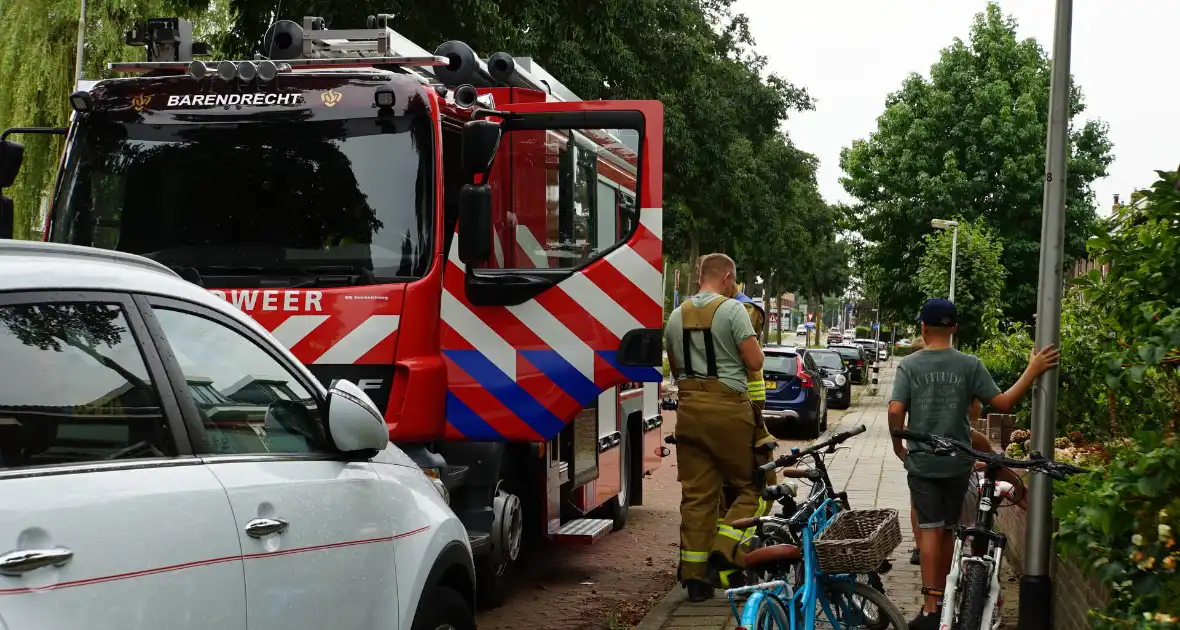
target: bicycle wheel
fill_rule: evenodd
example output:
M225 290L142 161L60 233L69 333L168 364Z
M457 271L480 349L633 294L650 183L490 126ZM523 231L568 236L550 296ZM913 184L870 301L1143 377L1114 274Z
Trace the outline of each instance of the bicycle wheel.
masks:
M981 630L983 615L989 599L989 571L987 566L976 562L970 562L967 567L962 582L960 605L957 628L963 630Z
M836 611L835 627L845 630L884 630L890 628L894 630L908 630L909 625L903 614L891 600L881 592L862 583L846 582L830 582L826 587L826 596Z
M753 626L745 626L751 630L790 630L790 619L788 611L777 597L767 594L761 600L755 613ZM743 619L747 618L743 614Z

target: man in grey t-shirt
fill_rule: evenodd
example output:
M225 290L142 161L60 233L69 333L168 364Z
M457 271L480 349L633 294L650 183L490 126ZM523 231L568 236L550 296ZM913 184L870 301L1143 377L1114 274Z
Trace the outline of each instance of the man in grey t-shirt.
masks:
M951 348L951 337L957 329L957 310L948 299L932 298L923 305L919 317L926 349L901 359L896 375L887 417L891 431L907 425L910 431L932 434L970 444L972 440L968 411L973 400L977 399L1002 412L1007 412L1023 397L1037 377L1057 364L1058 352L1051 346L1031 353L1028 366L1019 381L1006 392L1001 392L979 358ZM912 504L918 516L920 561L926 598L923 611L910 623L911 630L939 627L938 609L953 553L954 539L951 527L958 523L965 493L974 462L959 455L949 456L935 455L928 444L910 442L908 450L899 438L893 438L893 449L907 469Z

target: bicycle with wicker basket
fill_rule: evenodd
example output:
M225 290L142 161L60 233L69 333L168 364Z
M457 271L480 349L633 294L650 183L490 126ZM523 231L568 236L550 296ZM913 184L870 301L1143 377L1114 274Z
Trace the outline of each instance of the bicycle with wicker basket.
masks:
M832 491L820 453L834 451L834 446L864 431L863 426L854 431L841 433L802 452L797 449L766 466L793 465L809 455L820 460L820 470L801 471L795 468L784 471L787 477L812 479L813 487L809 497L788 515L758 517L733 526L743 529L756 526L755 549L746 556L747 569L761 578L760 583L726 591L740 628L751 630L812 630L822 620L834 628L876 630L908 628L903 615L882 591L876 572L888 566L887 558L900 543L900 530L896 510L848 510L846 497ZM746 601L739 611L738 601L745 596Z

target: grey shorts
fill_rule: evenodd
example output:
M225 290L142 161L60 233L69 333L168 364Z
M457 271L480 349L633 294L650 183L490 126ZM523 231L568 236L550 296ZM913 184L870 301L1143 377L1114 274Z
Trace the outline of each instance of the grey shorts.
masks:
M959 523L964 501L970 478L969 474L956 477L942 478L931 478L908 476L911 502L918 516L918 528L925 529L951 527Z

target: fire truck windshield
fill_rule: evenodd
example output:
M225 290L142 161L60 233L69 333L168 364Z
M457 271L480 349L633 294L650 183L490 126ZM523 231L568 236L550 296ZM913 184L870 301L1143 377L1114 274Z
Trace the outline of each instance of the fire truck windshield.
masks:
M433 179L430 121L417 116L390 120L365 119L314 121L288 118L282 121L152 125L91 122L79 126L69 147L52 217L51 240L138 253L170 266L195 270L209 286L256 286L261 280L273 287L276 276L289 276L291 283L306 284L309 276L355 272L345 283L409 281L427 273L433 248Z

